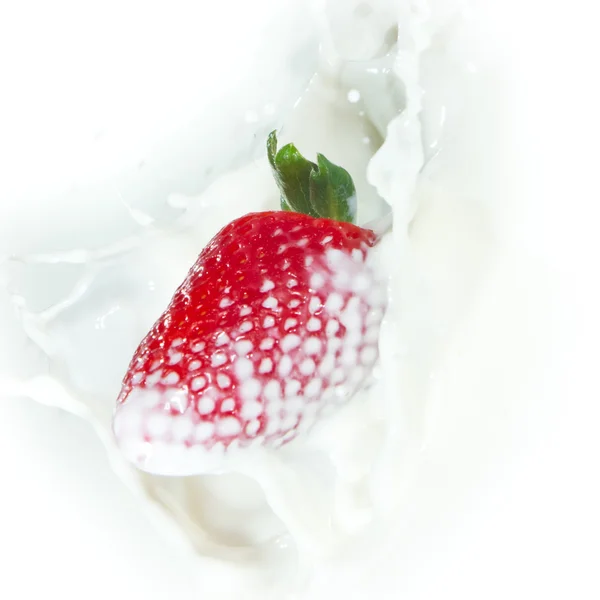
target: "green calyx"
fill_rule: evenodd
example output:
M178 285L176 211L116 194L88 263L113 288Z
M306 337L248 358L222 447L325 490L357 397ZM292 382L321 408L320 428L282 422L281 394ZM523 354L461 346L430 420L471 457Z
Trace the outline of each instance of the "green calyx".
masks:
M328 218L343 222L355 223L357 203L355 187L349 172L331 162L321 154L317 154L317 164L304 158L293 144L287 144L277 152L277 138L275 130L267 138L267 153L281 196L281 210L293 211L316 217Z

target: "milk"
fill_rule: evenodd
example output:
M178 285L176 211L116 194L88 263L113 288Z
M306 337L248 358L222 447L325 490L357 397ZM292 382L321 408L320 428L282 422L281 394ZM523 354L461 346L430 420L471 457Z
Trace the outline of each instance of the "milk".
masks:
M219 69L203 74L212 85L192 90L181 105L165 100L162 126L150 127L157 105L138 114L136 104L110 104L111 134L79 127L85 116L72 119L68 135L75 145L82 135L91 148L83 159L66 144L60 161L51 148L36 148L47 171L27 186L16 168L4 192L21 194L23 208L43 197L53 202L36 205L36 224L24 209L3 222L24 235L4 235L4 252L13 256L2 265L10 302L18 317L9 353L17 367L1 377L4 392L63 408L90 421L107 449L113 468L176 551L177 560L197 576L197 589L216 598L232 595L323 598L335 593L367 597L377 581L383 597L397 585L410 590L413 564L422 564L437 529L452 528L490 465L499 460L510 436L510 415L529 376L523 365L544 340L543 314L510 293L540 276L510 246L506 205L509 131L503 126L505 91L493 44L452 3L376 2L369 12L363 3L317 4L289 15L265 2L259 6L279 26L261 31L289 53L265 53L247 47L254 35L239 42L270 77L255 79L235 60L228 69L246 75L224 90ZM308 157L318 150L353 173L359 195L359 222L377 220L393 209L394 227L377 248L377 260L388 275L390 304L380 343L381 355L374 382L345 409L325 420L310 438L245 466L241 472L218 476L165 479L137 472L121 459L111 438L110 419L124 369L139 340L158 316L204 244L225 224L244 212L276 208L277 196L264 155L266 132L281 125L281 142L294 141ZM175 35L190 52L198 35L188 22L186 35ZM73 181L100 207L92 219ZM203 114L179 134L174 133L196 111ZM44 140L62 136L59 126L43 135ZM509 371L512 394L502 393ZM544 282L535 280L536 293L543 297ZM239 39L245 28L237 27L232 35ZM203 99L202 111L189 98ZM173 75L164 88L181 80ZM401 38L394 44L395 25Z

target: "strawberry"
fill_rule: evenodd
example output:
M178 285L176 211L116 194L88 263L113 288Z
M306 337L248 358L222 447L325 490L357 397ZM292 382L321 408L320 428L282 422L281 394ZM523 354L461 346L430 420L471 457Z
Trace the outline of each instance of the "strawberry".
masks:
M202 251L166 310L140 344L124 378L113 421L115 436L123 453L142 469L161 474L190 474L218 470L224 456L253 446L278 447L310 429L323 414L348 401L364 383L378 357L378 337L386 299L385 290L370 264L369 250L378 240L373 232L350 223L355 217L351 176L319 154L317 166L303 158L291 143L276 153L275 133L269 137L269 158L282 195L282 210L247 214L225 226Z

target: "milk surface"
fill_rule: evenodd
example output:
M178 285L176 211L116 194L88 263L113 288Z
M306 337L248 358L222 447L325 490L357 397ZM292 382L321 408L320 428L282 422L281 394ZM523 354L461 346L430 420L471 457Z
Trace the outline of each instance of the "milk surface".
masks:
M147 60L136 85L127 80L125 67L106 77L103 95L83 86L69 108L57 100L35 114L29 138L11 122L20 149L34 152L26 161L16 152L2 193L18 196L18 208L3 218L3 315L10 342L3 344L2 391L7 398L28 398L64 409L90 422L105 448L117 477L134 492L135 510L145 513L166 541L164 568L175 578L170 559L182 570L190 593L214 597L328 598L334 593L364 599L378 586L380 598L396 598L399 588L418 596L424 565L444 560L438 537L449 536L477 501L487 477L503 467L518 438L512 417L529 395L550 338L547 275L523 250L517 228L512 173L520 158L515 152L506 68L478 7L449 2L389 2L300 3L285 11L270 2L259 3L256 15L246 13L228 34L245 50L217 62L196 58L210 54L220 38L208 37L217 17L199 33L189 19L172 20L172 56L187 56L175 71L157 55ZM242 473L186 478L162 478L135 471L115 451L109 424L123 373L136 345L165 306L204 244L226 223L246 212L277 208L277 193L263 152L267 132L278 127L282 143L293 140L307 157L319 151L352 172L358 192L360 223L377 221L393 211L394 226L376 250L377 260L387 275L390 304L380 342L381 358L372 383L348 407L324 421L311 437L262 459ZM64 86L72 85L67 42L55 56ZM125 51L125 41L110 63L134 63L138 53ZM153 66L163 78L158 100L144 100L155 92ZM140 47L154 49L153 35L142 34ZM201 73L193 84L181 74L194 67ZM109 92L125 85L124 101L116 102ZM157 27L166 14L147 12L145 16ZM98 71L89 70L84 81L97 84ZM41 166L34 178L26 177L32 163ZM118 24L139 22L134 11ZM256 30L239 25L254 17Z

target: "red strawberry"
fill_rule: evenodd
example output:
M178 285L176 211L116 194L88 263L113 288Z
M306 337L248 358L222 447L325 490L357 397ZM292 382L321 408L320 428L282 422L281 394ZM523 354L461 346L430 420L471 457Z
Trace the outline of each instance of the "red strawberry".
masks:
M310 428L323 412L348 401L363 384L377 358L377 342L385 305L385 290L368 262L368 251L376 241L375 233L349 223L287 211L251 213L230 223L204 248L168 307L138 347L125 377L114 418L115 437L126 456L144 470L164 474L191 474L218 469L224 454L256 445L277 447ZM285 147L276 155L270 154L273 164L282 190L291 148ZM297 203L287 188L283 204L287 209ZM319 156L319 169L340 169ZM297 173L299 152L291 172ZM331 173L326 182L331 187Z

